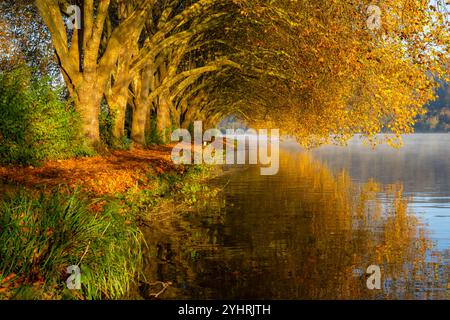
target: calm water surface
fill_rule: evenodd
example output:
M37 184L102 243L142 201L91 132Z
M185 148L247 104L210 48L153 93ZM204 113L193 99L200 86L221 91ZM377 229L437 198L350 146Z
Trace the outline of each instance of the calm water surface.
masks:
M261 176L259 168L253 166L230 170L211 184L224 187L218 198L193 212L184 214L183 218L163 221L164 229L148 228L146 235L150 250L147 254L146 275L150 281L172 282L171 287L159 298L218 299L449 299L450 213L450 134L437 135L413 135L404 138L405 147L398 151L382 145L373 150L355 139L346 147L325 146L308 153L292 143L284 143L280 157L280 170L277 176ZM382 272L382 289L369 291L366 284L367 277L366 270L369 265L379 265Z

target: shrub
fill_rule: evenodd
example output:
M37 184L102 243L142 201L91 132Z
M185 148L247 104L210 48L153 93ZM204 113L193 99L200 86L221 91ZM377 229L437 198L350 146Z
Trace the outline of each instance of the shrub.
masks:
M90 154L87 149L79 132L81 132L79 119L72 106L63 102L60 98L61 91L53 88L49 83L49 79L31 79L31 69L26 66L21 66L9 72L0 72L0 110L1 114L0 121L0 163L38 164L44 160L57 159Z
M8 286L4 279L9 275L13 275L9 282L20 283L20 289L42 281L41 291L46 293L53 292L52 298L61 298L61 294L66 291L67 267L77 264L81 270L81 293L83 298L94 299L104 298L109 299L122 298L127 294L141 264L141 246L142 236L137 226L120 213L119 209L113 202L96 212L92 212L90 204L77 193L66 195L56 191L49 195L42 193L35 197L21 191L0 201L0 286Z

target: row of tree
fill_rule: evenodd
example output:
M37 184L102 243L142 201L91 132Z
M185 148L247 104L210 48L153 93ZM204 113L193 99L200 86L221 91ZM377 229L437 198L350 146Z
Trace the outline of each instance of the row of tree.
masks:
M93 145L100 140L98 119L101 104L104 98L114 119L113 136L120 141L125 135L125 120L127 105L132 107L131 139L135 142L141 144L145 143L145 128L151 109L156 114L156 129L164 143L167 139L167 134L173 125L185 125L193 111L187 99L181 100L188 92L192 91L201 78L220 69L234 67L233 63L222 55L210 55L211 47L218 46L214 42L220 42L220 38L210 38L210 34L219 24L223 25L230 14L229 1L206 0L192 1L155 1L151 0L137 1L79 1L75 4L81 9L81 28L67 31L62 14L70 3L46 0L37 0L36 5L42 18L52 35L52 42L70 95L73 99L75 107L84 121L85 135Z
M254 126L277 127L286 133L295 135L306 147L332 141L344 141L357 132L372 137L380 131L387 130L398 134L412 131L416 118L425 112L423 106L433 98L437 83L434 78L445 78L449 76L450 39L449 12L445 0L433 1L432 5L426 0L398 1L378 0L375 7L365 0L332 1L302 0L85 0L37 0L33 2L5 1L2 7L2 53L10 62L17 44L8 44L6 40L15 38L9 32L23 32L27 41L21 52L29 52L35 43L43 53L42 44L48 43L55 58L52 62L60 70L71 101L82 119L84 134L93 147L100 141L99 116L102 105L106 105L113 121L112 135L120 142L126 135L127 111L132 114L128 129L131 139L138 144L144 144L149 130L155 130L162 142L166 142L173 127L189 127L194 120L202 120L213 126L226 115L236 115ZM74 9L73 4L80 8L79 21ZM22 12L28 12L26 18L21 18Z

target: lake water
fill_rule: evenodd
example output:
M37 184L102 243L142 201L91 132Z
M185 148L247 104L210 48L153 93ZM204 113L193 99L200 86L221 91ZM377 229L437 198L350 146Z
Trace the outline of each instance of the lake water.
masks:
M159 298L214 299L449 299L450 213L450 134L434 135L409 135L404 138L405 145L400 151L381 145L374 150L364 145L356 138L346 147L325 146L311 152L306 152L293 143L284 143L281 148L279 173L274 176L261 176L259 168L255 166L231 169L210 184L224 187L218 198L193 212L185 213L182 219L170 219L158 223L158 228L149 228L146 235L150 250L147 254L146 275L150 281L171 282L170 287ZM367 281L371 274L366 272L369 266L379 266L381 273L381 289L368 289Z

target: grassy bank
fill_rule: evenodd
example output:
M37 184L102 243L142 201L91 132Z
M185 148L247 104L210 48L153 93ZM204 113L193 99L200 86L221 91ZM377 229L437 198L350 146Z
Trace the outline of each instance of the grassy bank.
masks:
M67 195L57 190L47 193L42 192L35 194L22 190L17 193L5 197L0 204L0 223L1 227L0 242L0 266L3 291L3 298L85 298L92 299L105 298L112 299L121 297L128 292L130 284L139 268L141 257L141 234L133 224L128 222L126 215L120 213L116 204L111 202L100 211L94 212L90 206L93 202L77 192ZM74 265L79 266L82 274L82 286L80 291L67 291L66 280L69 276L66 272L67 268Z
M218 192L209 189L203 182L214 174L214 170L203 166L181 167L168 169L148 162L145 170L141 171L135 176L137 183L123 191L102 193L94 192L100 187L89 189L82 183L75 185L67 183L53 186L52 181L45 180L33 185L24 182L20 183L4 180L0 202L0 299L116 299L129 297L131 287L138 281L146 281L141 273L142 257L142 248L146 245L139 227L149 220L157 220L162 216L186 210ZM81 290L68 290L66 283L68 278L67 267L76 265L81 269Z

